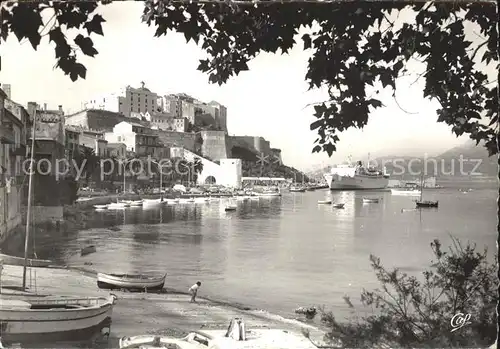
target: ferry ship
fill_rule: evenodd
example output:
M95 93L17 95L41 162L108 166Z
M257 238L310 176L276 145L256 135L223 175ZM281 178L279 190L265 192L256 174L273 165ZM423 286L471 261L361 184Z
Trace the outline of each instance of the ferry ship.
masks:
M329 186L330 190L378 190L387 188L390 176L385 172L385 168L382 170L368 166L364 166L362 162L358 161L356 164L338 165L331 168L330 172L324 175L325 178Z

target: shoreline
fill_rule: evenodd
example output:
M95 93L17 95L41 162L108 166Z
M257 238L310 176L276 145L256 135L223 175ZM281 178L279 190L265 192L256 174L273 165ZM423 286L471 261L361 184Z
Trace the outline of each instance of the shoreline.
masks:
M241 304L219 301L202 296L197 297L198 303L194 304L190 303L188 294L172 288L165 288L166 293L149 293L112 291L119 298L113 310L113 322L108 347L116 347L117 340L124 336L130 336L144 334L154 334L181 337L192 331L202 329L226 329L231 319L236 318L242 318L247 325L247 329L268 328L281 329L309 342L302 334L303 329L309 330L315 343L323 343L324 332L318 327L312 324L293 319L287 319L279 315L270 313L264 310L252 309ZM30 268L28 283L36 277L36 292L42 294L74 295L79 296L101 296L109 293L109 291L98 289L92 272L70 268L53 268ZM20 286L22 278L22 267L18 266L4 265L2 276L2 286Z

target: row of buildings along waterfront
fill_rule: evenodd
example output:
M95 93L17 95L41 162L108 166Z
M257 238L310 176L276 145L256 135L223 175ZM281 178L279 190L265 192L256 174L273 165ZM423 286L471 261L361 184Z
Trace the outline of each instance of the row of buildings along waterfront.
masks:
M26 196L27 175L26 161L30 156L33 119L36 114L35 139L35 162L44 166L38 166L34 176L36 191L34 206L61 206L72 201L64 195L72 182L64 176L56 175L54 169L61 165L57 162L66 159L69 163L85 150L93 153L97 158L141 158L150 157L154 159L181 158L191 162L198 158L203 164L203 172L196 177L198 184L212 183L235 187L241 187L242 167L242 153L271 156L281 161L281 150L270 147L270 142L259 136L241 136L229 135L227 127L227 108L216 101L205 103L183 93L161 96L145 87L133 88L128 86L121 91L82 102L82 110L68 115L64 113L62 104L52 109L45 104L30 102L25 105L15 102L15 91L9 84L2 84L0 90L0 241L11 231L21 225L21 208ZM44 171L48 165L53 171Z

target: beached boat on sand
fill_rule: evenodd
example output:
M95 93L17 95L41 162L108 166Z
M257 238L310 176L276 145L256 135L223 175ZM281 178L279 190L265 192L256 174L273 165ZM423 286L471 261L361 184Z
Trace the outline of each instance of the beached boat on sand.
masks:
M143 335L128 337L122 337L119 341L119 349L160 348L187 349L258 349L262 348L269 349L315 349L316 347L306 338L302 335L296 335L284 330L276 329L263 329L247 330L244 323L239 319L233 319L230 324L228 330L216 330L196 331L192 332L183 338L176 338L165 336Z
M22 257L18 257L0 253L0 260L3 264L8 265L20 266L24 266L25 259ZM55 265L55 262L50 260L36 259L27 258L27 265L33 267L47 267L53 265Z
M117 298L114 294L107 297L65 297L61 296L29 297L23 297L23 299L4 299L0 298L1 339L3 344L19 343L23 344L34 343L51 343L59 341L72 341L87 340L104 331L109 332L113 307Z
M117 289L140 290L162 290L165 282L166 274L162 276L149 276L137 274L113 274L97 273L97 284L99 288L104 289Z

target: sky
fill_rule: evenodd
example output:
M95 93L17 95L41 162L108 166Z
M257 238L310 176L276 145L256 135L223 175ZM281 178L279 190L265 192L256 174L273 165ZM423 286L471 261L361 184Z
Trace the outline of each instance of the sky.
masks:
M203 51L192 42L186 43L183 35L174 33L158 38L153 37L155 29L141 22L142 2L121 2L99 7L97 11L108 21L103 26L104 36L93 35L94 44L99 53L95 58L82 57L81 61L88 67L86 79L73 82L58 69L54 69L56 61L52 45L45 36L36 52L26 40L20 43L14 35L10 36L6 43L2 43L2 69L0 73L0 83L12 84L12 100L24 104L30 101L48 104L49 109L56 109L60 104L68 114L81 110L82 102L100 94L113 92L127 85L138 87L143 80L146 87L160 95L183 92L206 102L215 100L228 107L228 134L262 136L271 142L271 146L282 149L283 163L305 170L345 161L349 155L357 157L392 155L436 155L465 142L467 138L454 136L449 126L436 123L436 103L425 99L423 95L423 81L414 82L416 75L399 79L397 86L396 102L386 90L382 100L386 106L371 113L368 125L362 130L349 130L341 134L337 151L330 159L325 153L315 154L310 153L317 134L308 127L313 120L313 108L307 104L325 100L325 93L321 91L307 91L308 86L304 80L310 51L302 51L302 44L297 45L289 54L261 54L249 64L250 70L242 73L221 86L210 84L207 75L196 70L199 60L205 58ZM422 71L415 62L416 74Z

